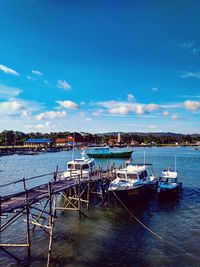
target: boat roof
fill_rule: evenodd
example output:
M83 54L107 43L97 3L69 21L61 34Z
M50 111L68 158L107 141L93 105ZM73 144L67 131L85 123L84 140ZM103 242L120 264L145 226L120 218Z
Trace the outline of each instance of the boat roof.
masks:
M162 173L162 177L167 178L177 178L177 171L175 170L163 170Z
M105 146L103 147L89 147L86 149L95 150L101 150L101 149L105 150L106 148L106 150L110 148L111 147Z
M67 164L82 164L80 165L84 164L88 164L94 161L94 159L87 159L81 158L79 159L75 159L68 162Z
M127 167L120 170L117 170L117 172L124 172L137 173L141 172L147 169L148 168L144 165L128 165Z

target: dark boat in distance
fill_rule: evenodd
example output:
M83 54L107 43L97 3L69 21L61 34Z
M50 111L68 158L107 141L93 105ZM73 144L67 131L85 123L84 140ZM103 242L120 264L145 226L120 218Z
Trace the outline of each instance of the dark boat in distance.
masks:
M119 148L117 151L113 150L109 150L111 149L108 147L95 147L93 148L89 148L88 152L87 153L88 157L93 158L130 158L132 154L133 150L125 151L127 150L121 150L120 152Z

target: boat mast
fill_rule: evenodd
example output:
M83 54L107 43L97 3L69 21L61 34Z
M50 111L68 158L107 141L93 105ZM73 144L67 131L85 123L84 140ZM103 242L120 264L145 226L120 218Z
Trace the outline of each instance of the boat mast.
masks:
M72 160L74 160L74 147L75 137L75 133L73 131L73 142L72 155Z
M176 161L176 155L175 158L175 172L176 170L176 164L177 166Z
M145 149L144 151L144 166L145 164Z

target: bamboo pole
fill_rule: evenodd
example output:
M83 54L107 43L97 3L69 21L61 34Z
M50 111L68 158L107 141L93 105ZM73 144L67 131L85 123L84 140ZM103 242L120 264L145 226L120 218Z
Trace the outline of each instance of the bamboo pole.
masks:
M78 205L79 217L79 221L81 218L81 207L80 194L80 175L78 175Z
M48 185L49 201L49 224L50 230L49 235L50 233L49 240L48 256L47 259L47 267L51 266L50 265L51 255L52 250L53 234L54 218L55 214L53 214L53 209L55 212L55 207L52 207L52 201L54 205L54 202L52 200L53 195L52 192L51 182L50 181Z
M30 210L29 209L28 193L28 190L26 188L26 182L24 177L23 179L23 184L25 192L26 209L26 215L27 225L26 223L27 229L27 233L26 235L28 247L28 258L32 257L31 256L31 247L30 232L29 217Z
M87 192L87 210L89 210L89 206L90 196L90 173L88 179Z
M49 201L49 199L48 199L45 204L43 208L40 212L36 220L37 223L39 223L40 218L41 218L43 213L44 213L46 207ZM36 224L34 225L32 230L34 231L36 226Z
M2 214L1 207L1 194L0 196L0 245L1 243L1 230L2 232L1 227L1 218Z

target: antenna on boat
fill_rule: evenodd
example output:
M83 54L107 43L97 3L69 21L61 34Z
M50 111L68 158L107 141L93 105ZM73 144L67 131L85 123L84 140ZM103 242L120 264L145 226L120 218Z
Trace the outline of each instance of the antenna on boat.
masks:
M74 147L75 137L75 133L73 131L73 142L72 155L72 160L74 160Z
M177 166L176 159L176 155L175 158L175 172L176 170L176 164Z

